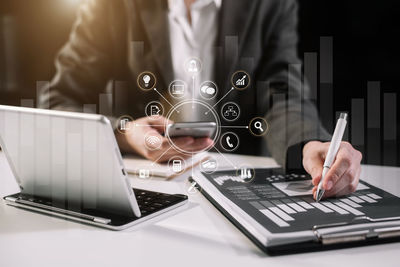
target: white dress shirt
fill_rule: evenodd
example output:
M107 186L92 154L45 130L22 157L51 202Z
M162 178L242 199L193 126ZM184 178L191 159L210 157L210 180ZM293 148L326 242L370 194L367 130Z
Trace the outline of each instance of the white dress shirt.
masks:
M169 15L168 15L173 73L174 79L179 80L183 80L187 85L185 99L201 99L199 92L201 83L208 81L213 81L215 68L215 53L216 55L215 45L218 32L218 13L222 0L197 0L190 6L191 22L189 22L186 5L183 0L169 0ZM186 71L187 62L192 58L196 58L200 60L201 64L201 70L196 76L193 84L192 74ZM213 101L206 101L211 104Z

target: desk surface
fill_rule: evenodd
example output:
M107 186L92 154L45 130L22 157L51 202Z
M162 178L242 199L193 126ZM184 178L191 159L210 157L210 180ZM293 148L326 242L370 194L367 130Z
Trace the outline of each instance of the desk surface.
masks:
M190 203L185 209L177 213L139 227L120 232L115 232L38 214L10 207L0 200L0 267L33 266L173 266L252 266L360 266L377 266L383 263L387 266L397 266L400 243L396 243L346 249L273 257L266 255L254 245L207 201L201 194L190 195ZM396 195L400 195L400 168L371 166L363 166L362 178L366 181ZM185 180L189 174L185 174L171 181L165 181L155 178L145 182L132 178L132 186L173 193L184 193L186 189ZM0 197L17 192L18 188L3 153L0 152ZM255 166L271 166L275 164L272 159L228 155L220 158L222 165L250 162Z

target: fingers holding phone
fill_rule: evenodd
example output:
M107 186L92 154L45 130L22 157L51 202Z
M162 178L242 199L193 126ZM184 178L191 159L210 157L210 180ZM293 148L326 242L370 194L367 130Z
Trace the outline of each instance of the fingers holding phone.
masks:
M166 137L170 138L171 142L175 149L179 150L183 153L197 153L205 150L211 148L214 144L213 140L211 139L215 133L216 129L216 122L181 122L179 123L169 124L166 129ZM194 142L188 146L189 145L177 143L176 140L178 139L182 137L189 137L194 138Z
M144 117L128 123L127 128L131 130L122 133L116 132L117 141L122 151L128 153L135 153L155 162L165 162L176 155L186 159L191 153L195 153L203 150L213 145L212 140L206 137L202 138L197 138L189 135L171 136L169 141L166 135L166 128L170 125L174 125L173 122L168 120L164 117L152 118ZM172 142L175 146L170 146Z

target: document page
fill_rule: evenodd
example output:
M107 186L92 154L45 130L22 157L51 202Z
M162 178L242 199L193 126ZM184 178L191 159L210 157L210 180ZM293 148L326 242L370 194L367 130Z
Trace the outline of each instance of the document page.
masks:
M326 199L318 203L312 198L312 190L311 177L307 175L291 173L285 174L282 169L244 169L221 171L210 174L202 173L206 179L210 182L227 198L247 213L271 233L286 233L311 230L314 225L322 225L336 223L351 222L355 217L366 216L375 219L400 216L400 199L393 195L373 186L361 181L355 193L343 197Z

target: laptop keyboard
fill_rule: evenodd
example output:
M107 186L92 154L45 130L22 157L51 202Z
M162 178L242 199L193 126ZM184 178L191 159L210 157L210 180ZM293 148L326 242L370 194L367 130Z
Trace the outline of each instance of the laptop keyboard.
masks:
M143 216L156 212L165 208L173 205L181 201L182 199L176 196L162 193L158 192L149 191L133 188L139 208Z
M145 216L174 205L178 203L187 198L187 196L181 195L173 195L150 191L140 189L132 188L135 194L138 205L141 212L142 216ZM78 207L67 207L68 203L62 203L51 201L53 200L38 197L34 197L29 195L19 194L12 195L12 197L29 202L45 206L85 213L85 212L92 213L96 210L82 209Z
M172 207L187 200L187 196L179 194L172 195L133 188L139 208L141 212L142 216L139 218L131 215L125 216L121 214L116 214L92 208L82 208L79 206L75 206L70 203L64 201L60 202L55 200L32 196L19 193L5 197L5 198L11 202L15 202L22 204L21 208L26 208L31 209L31 207L38 209L39 213L42 209L45 211L55 213L53 214L67 215L92 222L94 221L94 217L98 219L109 220L101 223L116 227L125 225L139 219Z

